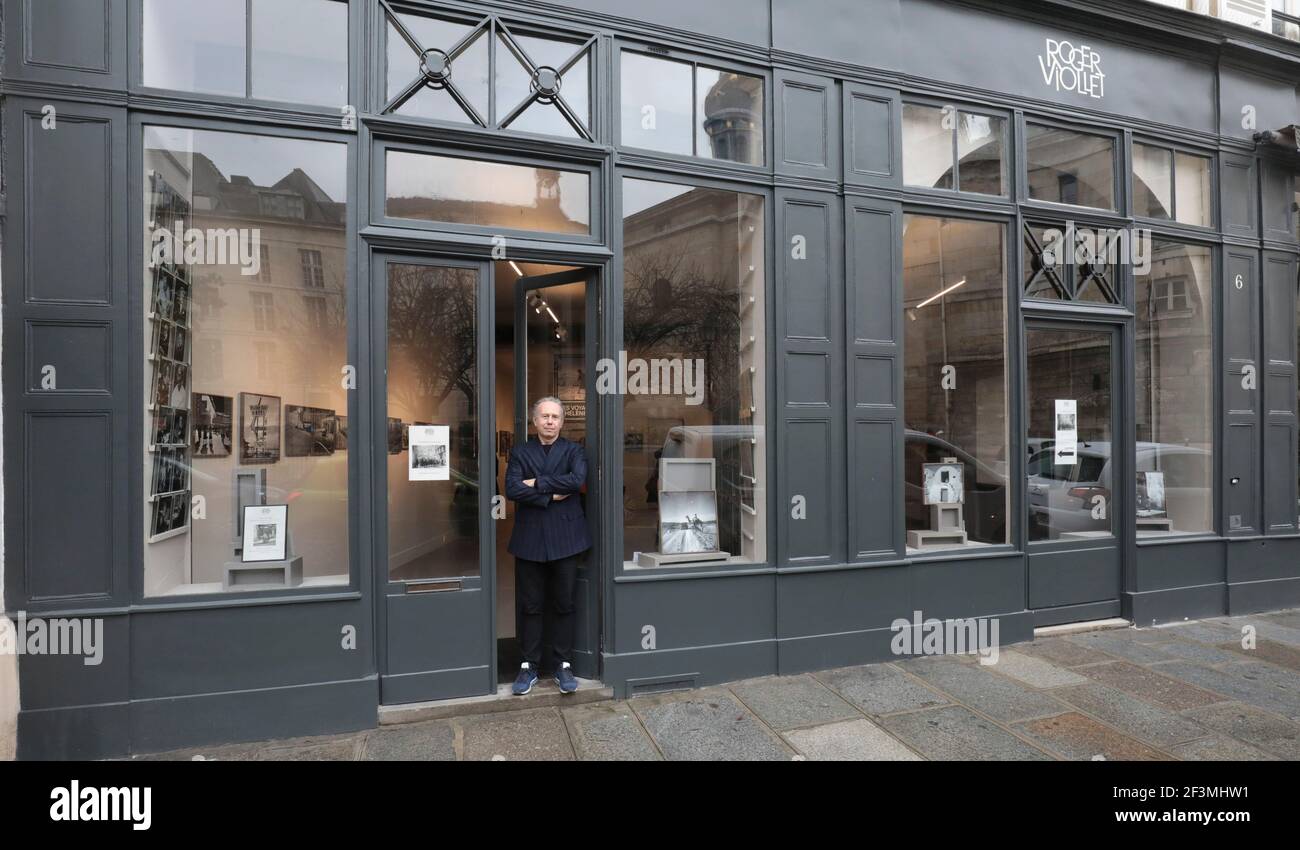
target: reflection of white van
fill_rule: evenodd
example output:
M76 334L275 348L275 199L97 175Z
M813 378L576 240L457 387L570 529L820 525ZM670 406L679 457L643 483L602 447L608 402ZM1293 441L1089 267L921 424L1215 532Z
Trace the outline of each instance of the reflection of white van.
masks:
M1027 466L1028 504L1031 523L1058 533L1107 530L1112 527L1109 512L1106 519L1093 519L1093 509L1098 495L1110 504L1112 488L1111 442L1092 441L1079 443L1077 463L1070 465L1056 465L1051 447L1032 455ZM1136 445L1136 472L1163 472L1164 500L1172 531L1206 531L1212 528L1212 453L1207 449L1183 445L1140 442Z
M708 426L685 425L672 427L666 436L662 448L662 458L713 457L718 450L734 445L739 445L742 440L757 439L761 445L764 428L759 426L724 425ZM759 449L760 445L754 445L755 450Z

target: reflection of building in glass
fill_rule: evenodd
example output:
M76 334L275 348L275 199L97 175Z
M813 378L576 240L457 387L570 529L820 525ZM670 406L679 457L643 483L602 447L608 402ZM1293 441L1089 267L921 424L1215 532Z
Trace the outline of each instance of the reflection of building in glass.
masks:
M761 421L756 421L747 398L742 405L742 373L762 363L762 198L711 189L693 189L625 180L625 201L633 212L624 219L624 344L629 359L680 361L703 360L703 404L690 405L683 395L626 395L624 429L639 435L642 448L625 454L626 517L625 553L657 550L656 499L658 457L715 457L721 550L752 556L763 537L744 538L742 461L741 442L761 437ZM645 206L636 201L668 189L670 196ZM762 442L754 453L761 459Z
M762 112L763 80L758 77L723 72L704 97L704 109L703 129L708 136L713 158L756 164L763 163ZM699 74L709 73L707 69L701 68Z

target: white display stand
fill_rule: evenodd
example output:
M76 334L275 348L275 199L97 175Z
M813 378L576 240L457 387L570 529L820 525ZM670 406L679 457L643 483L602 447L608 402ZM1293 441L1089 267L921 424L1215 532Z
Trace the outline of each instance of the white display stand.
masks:
M1172 521L1167 517L1138 517L1136 520L1136 527L1137 531L1151 531L1168 532L1173 530L1172 525Z
M930 504L931 529L907 531L907 546L914 549L943 546L966 545L968 536L964 528L963 504L958 503Z
M303 579L302 557L293 555L292 536L286 532L286 556L285 560L252 562L232 561L224 564L223 583L223 590L228 591L235 589L263 589L293 587L301 586Z
M637 552L636 565L642 567L657 567L681 563L694 563L716 561L727 561L730 557L730 553L718 551L720 552L712 552L677 554L662 554L654 552Z

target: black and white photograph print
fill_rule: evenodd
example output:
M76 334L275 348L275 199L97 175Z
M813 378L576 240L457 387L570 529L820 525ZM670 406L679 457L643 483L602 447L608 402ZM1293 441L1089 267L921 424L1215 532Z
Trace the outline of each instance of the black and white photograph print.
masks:
M158 407L151 413L151 443L155 446L162 446L170 444L172 435L171 430L173 426L173 411L167 407Z
M187 362L188 346L188 333L185 329L177 327L172 330L173 342L171 352L171 356L173 360L184 363Z
M290 404L285 406L285 457L319 457L332 455L335 449L336 437L335 430L336 412L332 410Z
M960 462L923 463L923 500L925 505L956 504L964 501L964 467Z
M171 323L163 321L156 322L157 334L157 345L155 352L158 358L170 358L172 351L172 339L174 331L174 327Z
M1056 431L1073 431L1077 430L1077 413L1073 412L1058 412L1056 415Z
M1164 473L1155 471L1137 472L1136 509L1136 515L1141 518L1167 518L1167 512L1165 490Z
M231 397L207 393L196 392L193 396L192 431L189 439L194 458L227 458L232 452L232 431L234 404Z
M173 412L172 422L169 436L171 444L177 446L184 446L187 440L188 430L189 415L187 410L179 409Z
M401 419L389 417L387 421L387 445L388 453L392 455L400 454L402 450L403 436L403 424Z
M335 451L340 453L348 450L348 417L344 416L336 416L335 421L336 440L335 445Z
M719 528L716 493L709 491L663 491L658 494L660 522L660 553L666 555L714 552L719 551Z
M189 299L190 288L186 285L173 282L173 319L179 326L189 326Z
M449 456L450 452L450 427L445 425L424 425L417 424L409 427L409 436L408 481L445 481L450 480Z
M172 315L173 293L173 278L164 270L160 268L155 270L154 281L154 293L152 311L155 317L159 319L171 319Z
M189 409L189 368L186 364L176 363L173 365L172 407Z
M281 561L287 558L287 505L248 505L244 507L242 549L241 558L243 562Z
M155 407L171 406L173 387L173 364L167 361L155 361L154 366L154 386L152 396L152 401Z
M239 463L275 463L281 458L281 401L279 397L265 394L244 392L240 394Z

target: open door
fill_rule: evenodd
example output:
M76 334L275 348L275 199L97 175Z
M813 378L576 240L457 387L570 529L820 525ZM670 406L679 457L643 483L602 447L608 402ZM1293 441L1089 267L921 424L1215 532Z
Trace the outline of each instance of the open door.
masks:
M530 438L529 410L534 400L551 395L561 400L566 418L560 435L587 449L589 476L585 493L581 497L593 541L599 541L598 406L595 402L594 385L599 308L594 273L592 269L507 261L496 264L498 300L508 293L513 316L512 384L513 441L516 445ZM599 652L598 605L599 596L598 543L588 554L577 576L573 668L579 678L598 679ZM504 641L501 656L501 675L514 674L519 662ZM549 662L549 622L544 632L543 669ZM503 576L513 567L504 562L511 557L498 547ZM518 606L511 606L517 621L513 634L518 634ZM506 616L500 605L498 617ZM505 281L514 281L507 291ZM497 304L500 315L505 304Z

